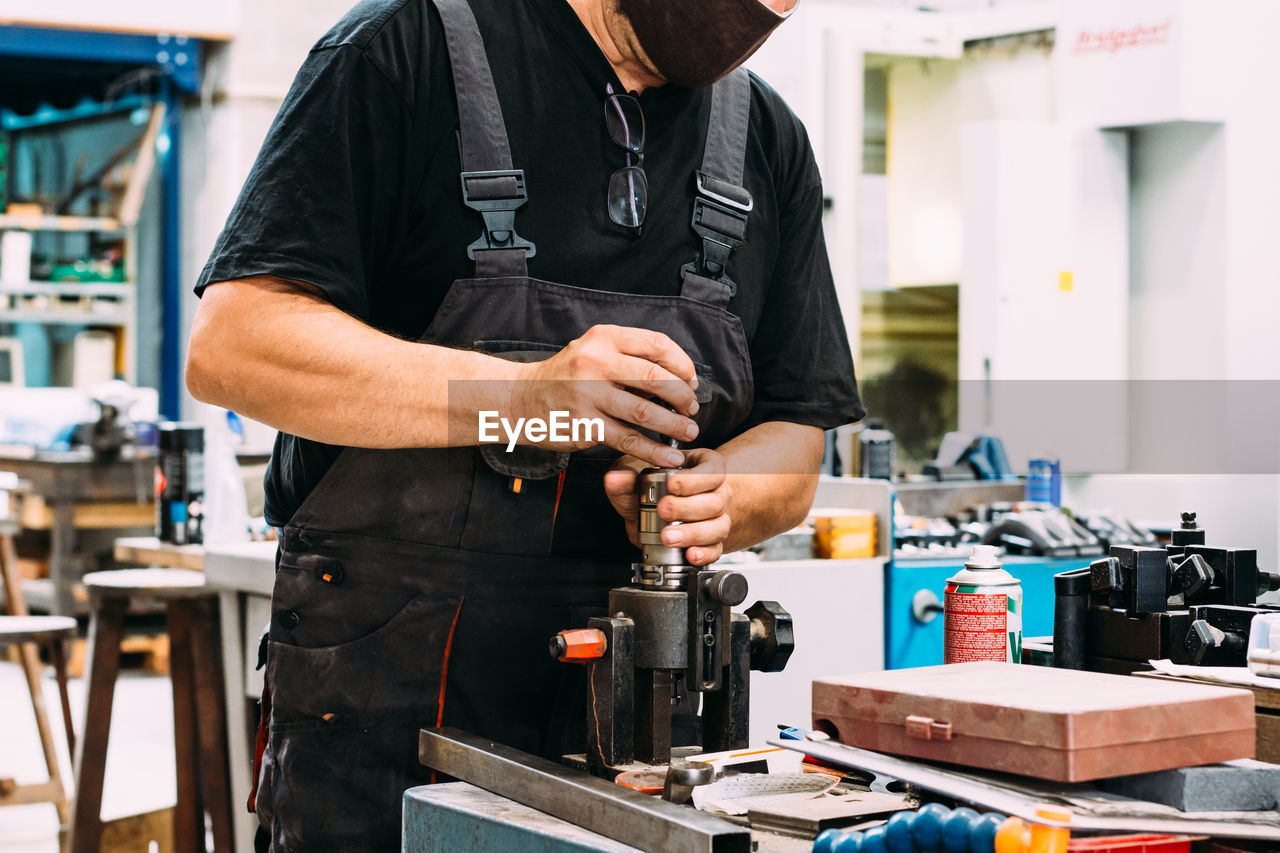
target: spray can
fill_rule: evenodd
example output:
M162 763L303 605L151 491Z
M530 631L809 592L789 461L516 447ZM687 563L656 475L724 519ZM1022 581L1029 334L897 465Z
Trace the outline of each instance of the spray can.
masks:
M866 426L859 435L859 477L892 480L894 475L895 459L895 436L884 427L884 422L880 419L872 418L867 420Z
M996 546L977 545L962 571L948 580L945 590L944 622L945 626L944 660L947 664L971 661L999 661L1017 663L1021 660L1022 634L1022 590L1020 581L1003 569Z
M1058 459L1033 459L1029 461L1029 470L1026 481L1026 497L1027 501L1051 504L1056 507L1061 505L1061 467Z
M203 527L205 484L204 463L204 431L202 426L183 423L163 423L158 426L157 511L156 533L161 542L182 545L203 543Z

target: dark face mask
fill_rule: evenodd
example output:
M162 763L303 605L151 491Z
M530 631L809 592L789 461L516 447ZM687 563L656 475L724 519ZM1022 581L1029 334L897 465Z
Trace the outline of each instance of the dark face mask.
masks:
M707 86L722 78L752 55L773 31L791 13L778 13L760 0L617 0L619 9L629 19L639 43L658 72L670 83L693 88Z

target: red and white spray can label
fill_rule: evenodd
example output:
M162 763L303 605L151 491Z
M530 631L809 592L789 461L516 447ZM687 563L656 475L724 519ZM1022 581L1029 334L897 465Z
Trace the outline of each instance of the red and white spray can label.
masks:
M1020 585L981 586L961 583L952 578L945 587L944 631L944 660L947 664L974 661L1020 662L1022 641L1022 593Z

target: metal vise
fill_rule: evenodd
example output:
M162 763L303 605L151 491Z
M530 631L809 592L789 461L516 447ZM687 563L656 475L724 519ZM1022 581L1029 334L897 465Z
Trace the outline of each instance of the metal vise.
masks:
M597 774L609 776L631 763L667 764L671 761L673 707L687 703L689 693L702 693L703 749L709 752L748 746L749 671L782 671L794 647L791 616L776 602L759 601L742 613L730 612L748 596L747 580L740 572L688 566L684 550L663 545L660 533L669 524L658 517L657 504L667 493L667 477L678 469L647 468L639 474L639 537L643 560L633 565L632 584L609 591L608 617L591 618L586 629L562 631L551 639L550 653L561 661L588 665L589 690L586 717L588 766Z
M1130 663L1166 658L1180 664L1244 666L1249 622L1256 613L1275 611L1276 607L1257 603L1259 597L1280 587L1280 575L1259 570L1256 549L1210 547L1205 544L1206 532L1196 525L1196 513L1183 512L1180 528L1172 531L1170 544L1163 548L1112 546L1109 557L1093 562L1089 568L1058 574L1054 640L1055 665L1070 668L1086 668L1085 658L1092 658L1096 665Z

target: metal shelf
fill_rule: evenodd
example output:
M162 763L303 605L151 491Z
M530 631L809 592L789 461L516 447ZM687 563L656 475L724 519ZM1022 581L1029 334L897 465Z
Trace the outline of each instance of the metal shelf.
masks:
M130 323L129 319L119 314L96 314L85 312L59 311L42 311L18 309L16 310L0 310L0 323L9 323L28 322L50 324L89 326L127 327Z
M128 298L132 293L132 283L126 282L34 282L6 283L0 282L0 294L19 295L82 296L86 297L105 296Z
M59 216L48 215L32 216L0 214L0 230L77 232L84 231L101 231L116 232L124 230L117 219L109 217Z

